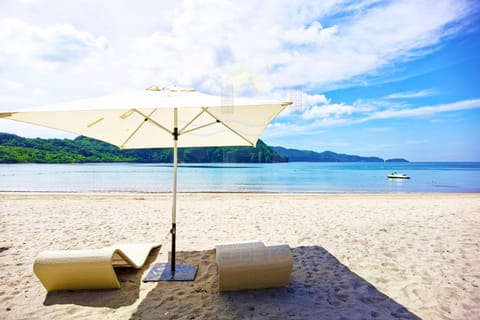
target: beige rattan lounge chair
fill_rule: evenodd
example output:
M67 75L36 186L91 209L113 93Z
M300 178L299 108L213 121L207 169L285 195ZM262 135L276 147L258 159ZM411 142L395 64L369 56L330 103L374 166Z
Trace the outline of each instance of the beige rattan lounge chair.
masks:
M253 240L249 241L233 243L226 243L218 244L215 246L216 254L216 259L217 265L219 261L219 257L221 257L225 258L226 256L234 254L237 251L243 251L249 248L252 248L265 247L264 243L257 240Z
M216 259L218 268L219 284L220 291L228 291L250 289L268 288L288 285L292 269L293 261L289 245L265 246L260 242L248 242L238 244L220 245L216 247Z
M35 260L33 268L35 273L47 291L77 289L103 289L120 288L120 284L115 274L114 267L131 267L139 270L144 264L151 250L160 246L159 244L145 243L140 244L120 244L99 249L73 250L44 251L39 254Z

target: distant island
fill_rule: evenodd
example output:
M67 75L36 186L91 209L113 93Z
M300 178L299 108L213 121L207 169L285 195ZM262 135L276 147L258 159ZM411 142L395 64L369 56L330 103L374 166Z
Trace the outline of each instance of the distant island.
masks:
M408 160L400 158L395 158L393 159L388 159L384 161L386 162L409 162Z
M115 146L101 141L81 136L74 139L56 139L26 138L6 133L0 133L0 163L75 163L108 162L159 163L172 163L173 153L171 148L139 149L121 150ZM380 157L363 157L354 155L340 154L329 151L318 153L313 151L290 149L279 147L269 147L263 141L259 140L256 147L213 147L179 148L179 163L268 163L287 162L385 162ZM386 162L409 162L404 159L390 159Z
M278 147L271 147L271 149L275 151L281 155L287 157L289 162L409 162L405 159L391 159L385 160L381 158L377 157L366 157L355 155L341 154L330 151L325 151L320 153L308 150L286 149L288 148Z

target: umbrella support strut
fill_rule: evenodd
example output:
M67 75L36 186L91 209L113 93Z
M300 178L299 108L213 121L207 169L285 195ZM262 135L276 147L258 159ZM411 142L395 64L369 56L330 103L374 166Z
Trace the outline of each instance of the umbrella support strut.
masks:
M192 281L195 279L198 267L184 264L176 264L176 204L177 182L178 152L178 138L179 136L177 118L177 110L175 107L174 112L174 129L172 134L174 139L173 158L173 187L172 210L172 227L170 231L172 238L172 242L171 259L170 263L157 263L149 272L143 281L145 282L168 281Z

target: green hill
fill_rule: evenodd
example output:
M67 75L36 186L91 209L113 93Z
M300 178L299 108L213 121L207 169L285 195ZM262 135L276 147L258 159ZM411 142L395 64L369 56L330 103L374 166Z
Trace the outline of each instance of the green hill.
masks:
M143 149L122 150L110 144L84 137L78 137L74 140L66 139L57 139L25 138L12 134L0 133L0 163L71 163L94 162L139 162L172 163L173 157L173 152L171 148ZM219 147L197 148L179 148L179 163L204 163L221 162L254 163L286 162L288 159L271 150L263 141L259 140L256 147Z

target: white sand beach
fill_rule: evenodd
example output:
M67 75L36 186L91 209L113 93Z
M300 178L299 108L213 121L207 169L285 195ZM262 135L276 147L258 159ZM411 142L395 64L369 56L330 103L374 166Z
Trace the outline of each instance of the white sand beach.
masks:
M141 281L153 263L166 261L170 250L171 196L167 194L42 194L2 193L0 200L0 319L324 319L480 319L480 194L348 194L326 195L258 194L182 194L178 195L177 230L178 261L199 265L198 278L193 282L171 282L145 283ZM99 248L113 244L129 242L160 242L162 247L154 252L142 270L118 270L121 286L119 290L63 291L47 293L31 269L35 258L42 250ZM224 293L218 291L214 247L216 243L241 241L257 239L268 245L285 243L290 245L295 260L289 287Z

